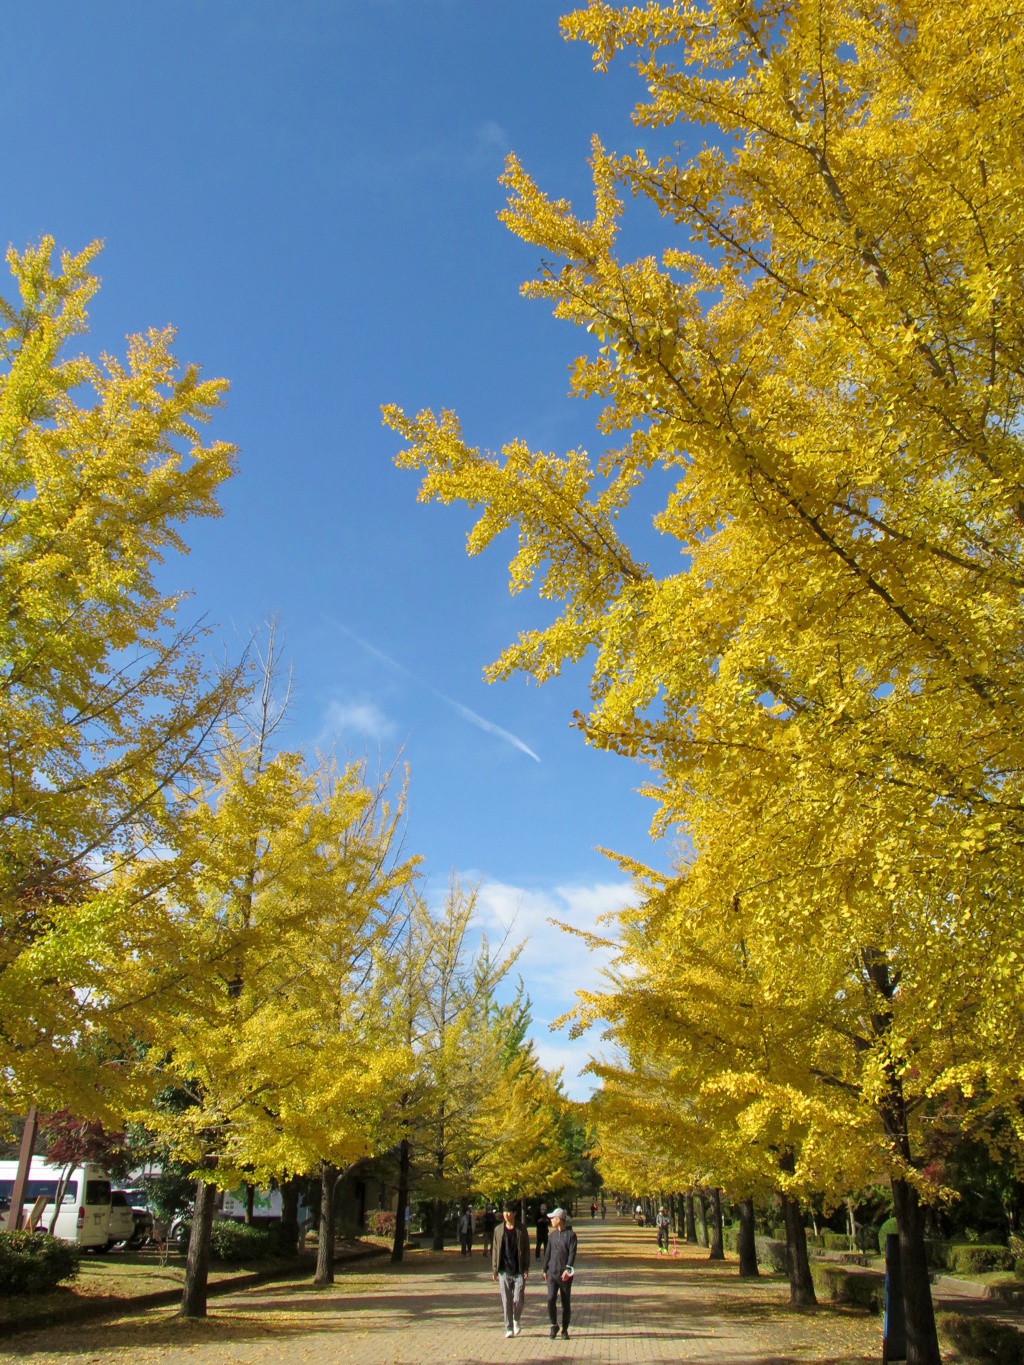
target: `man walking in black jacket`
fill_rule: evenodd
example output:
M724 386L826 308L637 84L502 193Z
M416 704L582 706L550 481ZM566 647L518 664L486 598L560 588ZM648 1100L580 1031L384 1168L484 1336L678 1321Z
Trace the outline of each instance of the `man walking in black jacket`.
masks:
M561 1337L568 1338L571 1313L571 1291L577 1247L577 1235L568 1225L568 1218L564 1209L558 1208L551 1213L551 1230L545 1251L542 1266L546 1281L548 1310L550 1323L550 1335L553 1340L558 1334L557 1298L561 1297L562 1315Z
M529 1277L530 1255L530 1239L526 1227L516 1223L516 1206L508 1201L503 1207L504 1226L496 1230L492 1247L492 1271L494 1280L499 1283L505 1324L505 1337L511 1338L520 1334L520 1322L525 1284Z

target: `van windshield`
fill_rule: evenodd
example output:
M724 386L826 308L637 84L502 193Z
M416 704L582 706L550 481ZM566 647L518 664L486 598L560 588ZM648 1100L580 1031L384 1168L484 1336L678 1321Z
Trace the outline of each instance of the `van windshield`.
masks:
M85 1201L86 1206L109 1204L111 1199L111 1182L107 1180L86 1180L85 1185Z

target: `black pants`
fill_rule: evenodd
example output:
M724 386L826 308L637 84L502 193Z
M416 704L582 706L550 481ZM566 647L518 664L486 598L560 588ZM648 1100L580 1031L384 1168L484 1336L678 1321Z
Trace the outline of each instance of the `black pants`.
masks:
M571 1296L572 1280L564 1281L560 1279L547 1279L547 1304L550 1323L557 1326L557 1298L561 1295L562 1315L562 1326L565 1330L570 1326L571 1310Z
M472 1253L472 1232L461 1234L461 1251L464 1256Z
M548 1239L547 1230L538 1231L536 1249L536 1258L540 1260L543 1250L547 1247Z

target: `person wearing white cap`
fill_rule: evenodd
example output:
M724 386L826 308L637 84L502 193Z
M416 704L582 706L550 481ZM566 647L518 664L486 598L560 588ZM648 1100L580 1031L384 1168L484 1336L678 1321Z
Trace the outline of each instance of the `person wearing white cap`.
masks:
M542 1266L547 1288L547 1301L550 1324L550 1335L553 1340L558 1334L557 1299L561 1298L562 1316L561 1337L568 1338L571 1313L571 1291L577 1247L577 1236L569 1224L568 1216L564 1208L556 1208L550 1215L552 1228L544 1254Z

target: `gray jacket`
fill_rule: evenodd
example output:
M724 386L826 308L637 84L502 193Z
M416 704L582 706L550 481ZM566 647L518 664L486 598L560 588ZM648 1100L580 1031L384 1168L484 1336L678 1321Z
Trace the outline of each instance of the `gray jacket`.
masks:
M552 1229L545 1250L542 1265L543 1273L548 1280L559 1280L567 1266L574 1266L577 1249L577 1235L571 1228L558 1230Z

